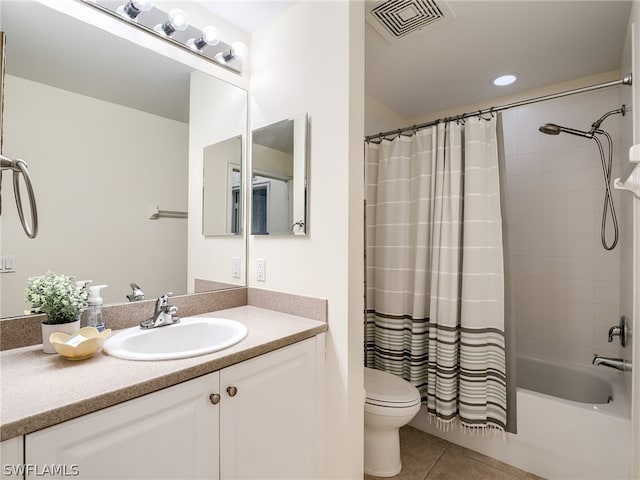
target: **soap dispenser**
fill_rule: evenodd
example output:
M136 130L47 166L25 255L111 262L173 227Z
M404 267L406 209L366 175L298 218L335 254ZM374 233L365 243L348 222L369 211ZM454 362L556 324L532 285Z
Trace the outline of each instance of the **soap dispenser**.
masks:
M102 312L103 299L100 295L100 290L108 285L97 285L89 287L88 310L88 317L87 326L91 327L95 327L98 331L102 331L106 329L104 322Z

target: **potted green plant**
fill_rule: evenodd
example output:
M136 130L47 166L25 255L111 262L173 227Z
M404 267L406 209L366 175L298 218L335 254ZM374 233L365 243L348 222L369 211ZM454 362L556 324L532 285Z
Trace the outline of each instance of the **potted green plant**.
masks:
M88 281L76 282L73 277L65 275L59 275L49 270L46 274L30 277L25 293L25 299L32 304L32 312L46 314L47 316L42 325L43 349L45 353L56 353L49 340L50 335L55 332L61 332L71 334L80 328L80 316L87 304L88 294L87 287Z

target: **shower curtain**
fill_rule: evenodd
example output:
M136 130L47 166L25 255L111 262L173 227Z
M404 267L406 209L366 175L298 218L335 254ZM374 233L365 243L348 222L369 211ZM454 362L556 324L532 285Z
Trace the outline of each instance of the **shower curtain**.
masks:
M442 427L457 423L469 429L507 429L507 387L505 349L505 297L502 226L498 161L497 118L488 119L470 118L463 124L455 122L442 123L405 136L366 145L366 245L367 281L366 354L367 366L387 371L403 377L417 387L431 417Z

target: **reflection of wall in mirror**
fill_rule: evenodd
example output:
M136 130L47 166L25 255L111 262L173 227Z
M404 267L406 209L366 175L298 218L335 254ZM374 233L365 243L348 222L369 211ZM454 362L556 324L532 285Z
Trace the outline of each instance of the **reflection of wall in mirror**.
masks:
M190 291L194 291L196 279L204 279L231 285L245 285L245 269L241 268L241 278L233 278L232 257L246 258L244 235L203 236L203 148L242 135L240 163L244 162L244 156L247 125L247 91L221 81L201 72L196 71L191 74L190 86L189 133L189 187L188 283ZM245 207L241 205L239 223L241 226ZM222 178L226 180L228 171L226 165ZM226 223L226 209L222 216Z
M203 217L202 232L204 236L239 234L240 214L239 210L240 204L240 190L242 150L242 137L238 136L207 146L203 150Z
M269 234L273 235L290 234L293 215L293 204L294 200L292 192L294 171L294 157L288 153L253 143L253 173L252 184L254 204L253 209L252 234Z
M124 302L131 280L139 283L147 294L170 291L182 292L186 291L186 223L182 220L148 221L149 211L154 205L173 210L187 210L187 124L8 75L6 79L4 148L8 155L24 158L28 162L35 188L40 220L39 236L33 240L25 240L15 209L6 208L2 216L2 254L16 256L16 273L4 274L2 289L2 316L21 314L26 307L23 292L29 276L45 273L49 269L110 286L102 292L106 303ZM12 176L4 176L4 188Z

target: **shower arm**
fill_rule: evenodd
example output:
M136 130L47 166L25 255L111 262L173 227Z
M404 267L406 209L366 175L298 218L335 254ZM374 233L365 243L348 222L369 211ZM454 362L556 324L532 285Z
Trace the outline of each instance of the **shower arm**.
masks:
M13 171L13 181L14 195L16 202L17 211L23 228L27 236L32 239L36 237L38 232L38 217L35 196L31 180L26 163L22 159L13 160L0 154L0 171L9 170ZM20 188L19 177L21 173L27 190L30 207L31 225L28 224L24 213Z
M605 119L610 116L616 114L620 114L625 117L626 111L626 107L624 104L618 109L612 110L606 113L592 124L591 133L599 133L603 134L604 132L601 130L599 130L600 126Z

